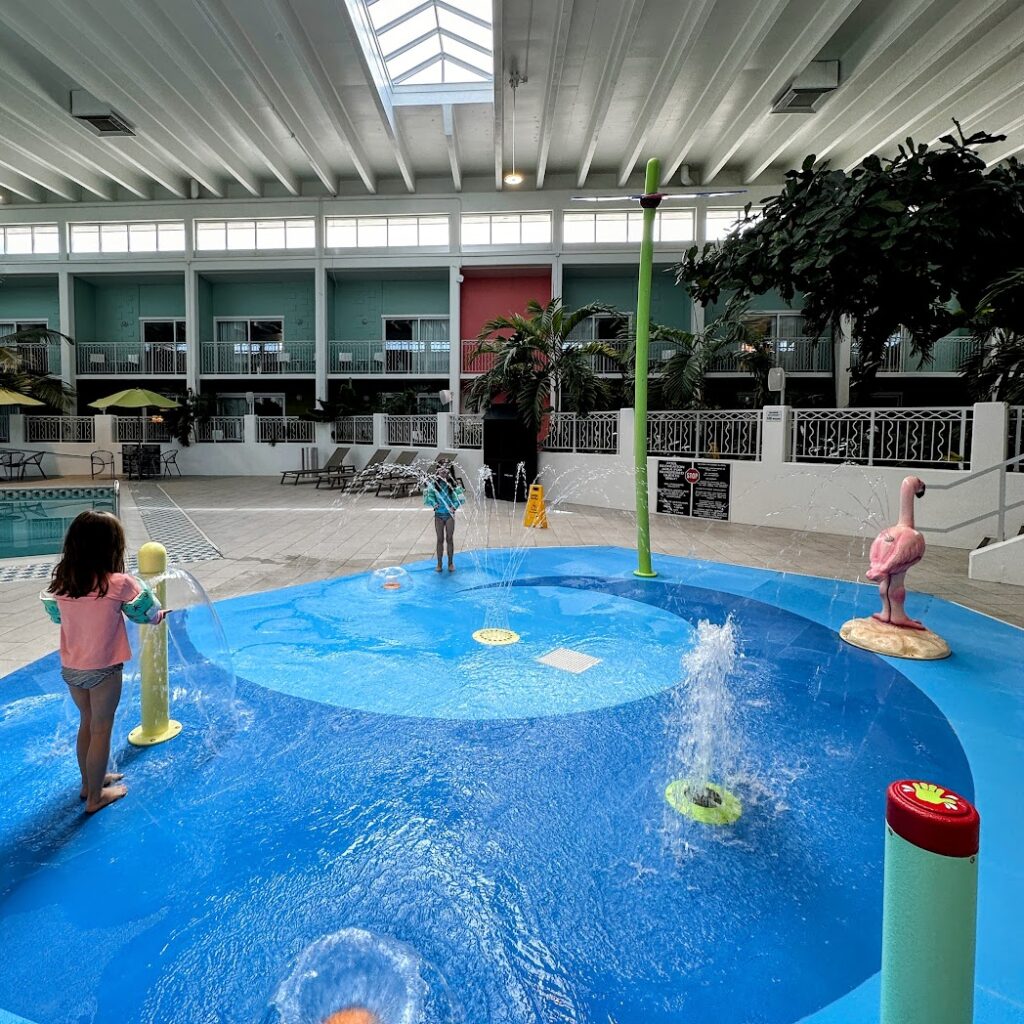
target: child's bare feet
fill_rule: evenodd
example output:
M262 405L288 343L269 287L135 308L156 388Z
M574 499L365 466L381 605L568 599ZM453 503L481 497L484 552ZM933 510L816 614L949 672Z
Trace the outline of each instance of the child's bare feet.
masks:
M456 571L455 566L451 561L448 565L448 572L452 572Z
M87 802L85 808L86 812L92 814L124 797L128 792L127 786L123 785L116 785L112 786L106 786L102 789L98 800L95 805L91 802Z
M103 785L105 787L119 781L124 777L124 773L107 773L105 776ZM87 790L84 782L80 791L80 800L86 800L87 796Z

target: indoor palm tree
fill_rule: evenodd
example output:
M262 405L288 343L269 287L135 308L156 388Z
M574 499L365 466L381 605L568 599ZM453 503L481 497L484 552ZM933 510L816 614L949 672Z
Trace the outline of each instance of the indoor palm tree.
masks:
M960 373L966 380L972 397L978 401L1003 401L1013 404L1024 402L1024 333L1010 328L993 326L1000 320L1006 323L1020 322L1024 317L1024 268L1020 268L996 284L980 301L976 312L967 319L967 324L981 343L975 351L960 367Z
M24 347L32 345L45 346L64 340L73 343L69 337L59 332L43 328L32 328L0 336L0 387L35 398L56 409L65 410L71 406L76 393L59 378L26 364Z
M555 401L564 402L580 415L588 415L611 396L611 384L597 372L595 356L617 361L620 355L613 344L602 341L574 341L570 336L577 326L596 314L616 312L606 304L593 303L572 311L565 311L560 298L555 298L545 306L534 300L527 303L526 313L495 318L482 327L473 356L487 354L495 357L493 366L475 378L470 387L468 403L472 409L487 408L496 396L503 395L515 405L524 423L539 432L545 416L553 410ZM510 332L498 337L489 337L496 332Z

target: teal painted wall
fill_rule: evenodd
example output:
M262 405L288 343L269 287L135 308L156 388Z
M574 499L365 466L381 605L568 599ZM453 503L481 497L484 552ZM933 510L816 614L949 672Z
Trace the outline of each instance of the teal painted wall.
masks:
M624 312L635 312L637 296L637 277L634 271L624 271L621 275L605 276L590 272L583 268L566 267L563 272L563 301L566 308L575 309L592 302L604 302ZM685 290L675 284L674 270L663 265L655 265L652 280L651 317L655 322L688 330L691 328L691 301Z
M94 285L77 279L74 283L75 328L78 339L82 341L139 341L141 337L140 318L183 318L185 314L184 283L133 284L112 282L108 284Z
M210 283L209 314L203 318L204 325L200 338L207 339L205 323L209 321L209 339L213 339L213 324L210 318L227 317L283 317L285 340L313 340L315 336L315 301L313 275L309 274L308 279L279 281L229 282L214 281Z
M199 327L200 343L210 343L214 340L213 321L213 313L212 286L210 282L200 275L197 279L197 313L199 321Z
M4 281L0 281L0 320L39 319L46 319L48 327L58 330L60 325L59 300L58 287L56 281L52 285L38 285L28 286L18 283L16 279L9 277Z
M748 307L751 311L761 310L766 311L781 312L789 310L798 311L802 308L802 294L795 294L791 303L787 304L776 291L771 291L762 295L754 296L751 300ZM708 306L706 316L707 321L723 312L729 299L724 295L717 303Z
M331 340L380 340L382 336L382 315L430 315L447 316L449 312L449 288L447 279L429 280L358 280L328 281L328 335Z

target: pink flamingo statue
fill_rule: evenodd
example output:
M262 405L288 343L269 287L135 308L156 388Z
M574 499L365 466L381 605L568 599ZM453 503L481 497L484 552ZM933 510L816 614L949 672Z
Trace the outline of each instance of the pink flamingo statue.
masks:
M917 477L909 476L902 481L900 492L900 516L897 525L883 530L872 544L870 551L870 567L865 576L871 581L879 581L879 590L882 601L882 611L871 616L876 620L893 625L918 630L927 629L922 623L907 616L904 607L906 594L904 583L906 572L923 558L926 545L924 537L914 527L914 499L922 497L926 489L924 482Z

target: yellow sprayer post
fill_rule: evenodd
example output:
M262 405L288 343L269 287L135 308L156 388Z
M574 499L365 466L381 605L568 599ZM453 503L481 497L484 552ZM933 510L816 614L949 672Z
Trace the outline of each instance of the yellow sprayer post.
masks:
M173 738L183 729L180 723L169 718L167 622L154 625L140 625L141 647L139 658L141 689L141 724L130 732L128 739L134 746L151 746ZM148 584L167 570L167 551L160 543L150 542L143 545L138 552L139 576ZM153 586L155 596L163 607L166 601L166 584L162 580Z

